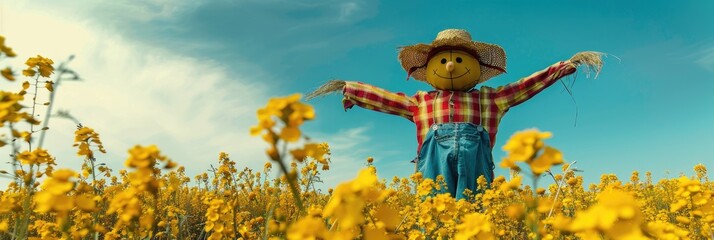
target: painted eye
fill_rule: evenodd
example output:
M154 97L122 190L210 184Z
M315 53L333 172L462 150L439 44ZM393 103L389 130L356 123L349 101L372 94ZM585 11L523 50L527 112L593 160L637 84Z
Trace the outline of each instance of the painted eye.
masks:
M441 63L444 64L448 61L444 58L442 58Z
M462 58L458 57L457 56L456 61L457 63L461 63L462 62Z

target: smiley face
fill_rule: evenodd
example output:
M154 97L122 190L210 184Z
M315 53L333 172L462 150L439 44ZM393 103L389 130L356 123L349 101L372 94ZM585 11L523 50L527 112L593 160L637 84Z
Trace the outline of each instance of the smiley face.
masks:
M435 88L440 90L461 91L467 91L474 87L479 81L481 74L479 61L472 55L463 51L457 50L446 50L437 53L428 60L426 68L426 81Z

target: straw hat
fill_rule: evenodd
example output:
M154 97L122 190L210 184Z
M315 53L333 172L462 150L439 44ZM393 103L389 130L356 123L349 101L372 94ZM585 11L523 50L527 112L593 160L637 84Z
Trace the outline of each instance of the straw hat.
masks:
M448 50L459 50L464 51L473 55L480 61L481 75L479 82L483 82L499 74L506 72L506 56L504 50L498 45L472 41L471 35L467 31L459 29L448 29L439 32L435 40L430 44L418 44L409 46L401 47L398 55L398 59L405 71L416 80L425 81L426 79L425 73L426 65L430 57L441 51Z

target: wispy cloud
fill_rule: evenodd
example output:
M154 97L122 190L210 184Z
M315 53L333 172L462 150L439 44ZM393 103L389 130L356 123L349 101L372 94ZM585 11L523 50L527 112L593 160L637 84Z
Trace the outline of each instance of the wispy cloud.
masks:
M18 2L13 4L20 9L34 9L51 14L59 14L64 13L65 17L79 19L89 16L102 16L102 18L96 18L86 19L86 22L93 23L99 23L105 26L108 24L124 24L128 25L134 22L148 22L158 20L170 20L206 3L209 1L198 0L190 1L156 0L134 1L108 1L94 2L72 1L61 1L43 0L29 2Z
M329 142L332 154L331 159L330 170L322 176L323 183L322 188L335 186L337 183L352 179L356 176L357 171L365 166L366 162L366 154L368 154L367 147L372 138L367 134L372 127L370 124L341 130L334 133L328 134L316 134L316 140Z
M391 39L392 33L376 28L357 27L358 25L376 16L378 12L376 0L340 1L323 0L315 1L293 1L279 0L277 1L215 1L204 4L185 14L176 24L181 26L183 30L169 30L157 27L148 27L178 39L189 39L209 42L224 47L220 52L206 51L221 57L244 59L263 66L272 66L272 71L280 73L291 72L290 77L296 71L329 62L355 48Z
M122 169L127 149L136 144L156 144L169 157L187 167L187 174L193 175L204 171L215 163L219 152L226 151L242 166L258 169L267 161L264 151L266 145L259 139L248 135L248 128L255 123L254 112L266 102L272 90L260 80L272 78L263 69L246 67L256 63L234 61L227 63L211 59L204 55L195 56L172 50L165 45L160 45L127 35L117 28L104 28L96 22L62 17L42 9L30 9L22 4L7 6L5 20L14 23L6 26L2 33L7 36L7 41L21 56L12 64L19 67L28 56L40 54L54 59L58 62L72 54L77 56L70 66L85 80L81 82L65 82L58 88L57 107L68 110L84 124L99 132L108 151L108 155L100 155L98 159L115 169ZM372 126L368 124L335 132L315 135L316 140L329 142L333 150L331 169L323 178L325 187L353 178L356 170L364 166L371 137L366 134ZM77 168L81 162L71 145L74 127L72 122L52 118L45 146L56 156L61 167ZM172 19L171 14L184 14L186 10L172 9L161 1L150 1L141 7L121 5L117 8L143 15L131 20L136 22ZM87 18L96 19L97 13L83 11ZM106 6L89 6L89 8L110 11ZM344 15L355 14L357 9L347 9ZM48 41L47 35L55 36ZM108 19L97 19L102 22ZM245 66L238 69L234 66Z
M234 64L249 69L258 66L271 66L270 72L277 75L282 74L292 76L297 71L331 61L352 49L374 43L391 39L393 33L375 28L356 27L357 25L376 16L378 12L378 0L359 0L343 1L321 0L278 0L258 1L254 0L232 1L215 0L182 1L160 0L138 1L103 1L99 2L38 0L39 2L22 2L16 5L26 8L38 8L47 13L68 18L95 28L103 29L130 39L136 39L143 43L162 47L174 51L179 54L210 56L216 60L234 63L237 59L240 64Z
M347 3L342 3L340 7L340 13L339 18L341 21L345 21L350 19L354 14L360 10L360 8L359 3L355 2L345 2Z
M335 133L329 135L325 135L319 134L318 136L324 137L333 145L331 149L338 150L354 150L356 146L370 141L370 137L365 134L372 128L368 123L367 125L347 129L343 129Z
M710 71L714 71L714 47L710 47L712 48L704 49L701 53L697 54L699 56L698 57L695 61L695 62L705 69L709 70Z
M195 174L204 170L215 161L220 150L239 156L241 166L260 167L265 161L262 144L248 135L248 129L254 122L254 111L264 103L268 95L267 89L254 78L269 78L258 71L235 73L229 65L203 58L186 56L155 46L125 38L111 30L96 28L91 25L16 6L6 7L5 20L12 23L6 25L3 34L7 36L7 44L15 48L20 60L36 54L41 54L59 61L74 53L77 57L70 65L85 81L64 83L58 89L58 95L55 101L58 107L68 109L85 125L93 128L100 133L109 153L99 159L116 169L122 168L127 149L136 144L157 144L165 154L179 163L188 166L187 174ZM45 146L57 156L60 166L75 168L80 164L71 146L73 123L53 118ZM20 67L21 61L15 61L14 66Z

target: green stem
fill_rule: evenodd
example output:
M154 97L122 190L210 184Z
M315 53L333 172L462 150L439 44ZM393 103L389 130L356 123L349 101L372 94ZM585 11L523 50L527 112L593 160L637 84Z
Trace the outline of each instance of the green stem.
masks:
M11 139L12 152L12 156L11 154L12 159L13 173L14 179L16 183L18 186L22 186L22 182L21 182L20 178L17 177L17 172L18 166L21 170L23 168L22 167L19 162L17 156L19 152L19 148L14 138L12 141ZM11 121L8 125L12 135L14 131L13 123Z
M17 239L21 239L22 240L27 239L28 235L28 231L29 223L31 216L32 212L30 208L31 208L31 200L34 193L34 181L30 180L25 183L25 188L28 194L25 198L23 202L23 215L20 221L20 226L18 226L18 235ZM30 165L30 176L34 176L34 169Z
M265 221L265 232L263 238L263 240L268 240L270 234L269 233L269 224L272 217L275 209L276 207L279 203L279 201L272 205L271 204L271 208L268 211L266 216L264 217ZM274 199L278 199L278 195L279 191L275 191L271 200ZM276 184L276 188L278 186L280 186Z
M33 118L35 117L37 93L37 91L39 83L39 79L40 75L38 74L35 79L34 90L32 101L33 101L31 114L30 117ZM28 151L32 152L32 142L31 135L30 136L30 138L28 142ZM34 134L34 124L30 124L30 134L33 134Z
M307 193L309 190L309 188L312 183L314 175L310 174L308 180L307 185L306 183L305 190L303 192Z
M91 165L92 171L92 185L94 192L95 197L96 196L100 194L99 193L97 187L96 175L96 171L94 163L95 159L93 158L88 158L89 161ZM99 217L99 211L95 211L92 215L93 215L93 218L92 227L97 224ZM94 240L98 240L99 238L99 234L98 232L94 232Z
M298 215L302 213L304 209L303 205L296 182L297 177L292 177L289 173L283 161L278 161L278 164L281 170L286 177L287 180L294 199L295 199L297 205L299 209L299 213Z
M242 238L242 235L239 233L235 219L237 218L237 207L234 200L234 202L232 211L233 217L232 221L234 236L234 240L238 239L238 237Z
M558 199L559 195L561 191L561 187L565 182L565 177L570 169L577 161L575 161L568 165L568 166L563 173L563 177L562 177L561 181L556 180L552 173L552 172L549 171L549 173L553 178L558 187L555 197L553 201L554 204L552 205L548 215L547 217L549 217L552 215L555 205L555 203Z
M53 85L53 91L50 92L49 100L49 104L47 108L46 113L44 117L44 121L42 123L42 130L47 128L54 103L55 94L62 79L62 75L67 72L65 65L66 62L62 62L58 68L58 72L56 75L56 81ZM39 138L38 143L38 147L41 148L43 144L45 137L46 131L42 131ZM71 58L67 61L69 61L73 58Z
M528 210L535 213L533 214L534 218L531 223L531 230L535 235L535 239L538 240L540 239L540 235L538 231L538 229L539 215L537 210L538 206L537 187L537 183L539 176L538 176L534 174L533 179L533 206Z

